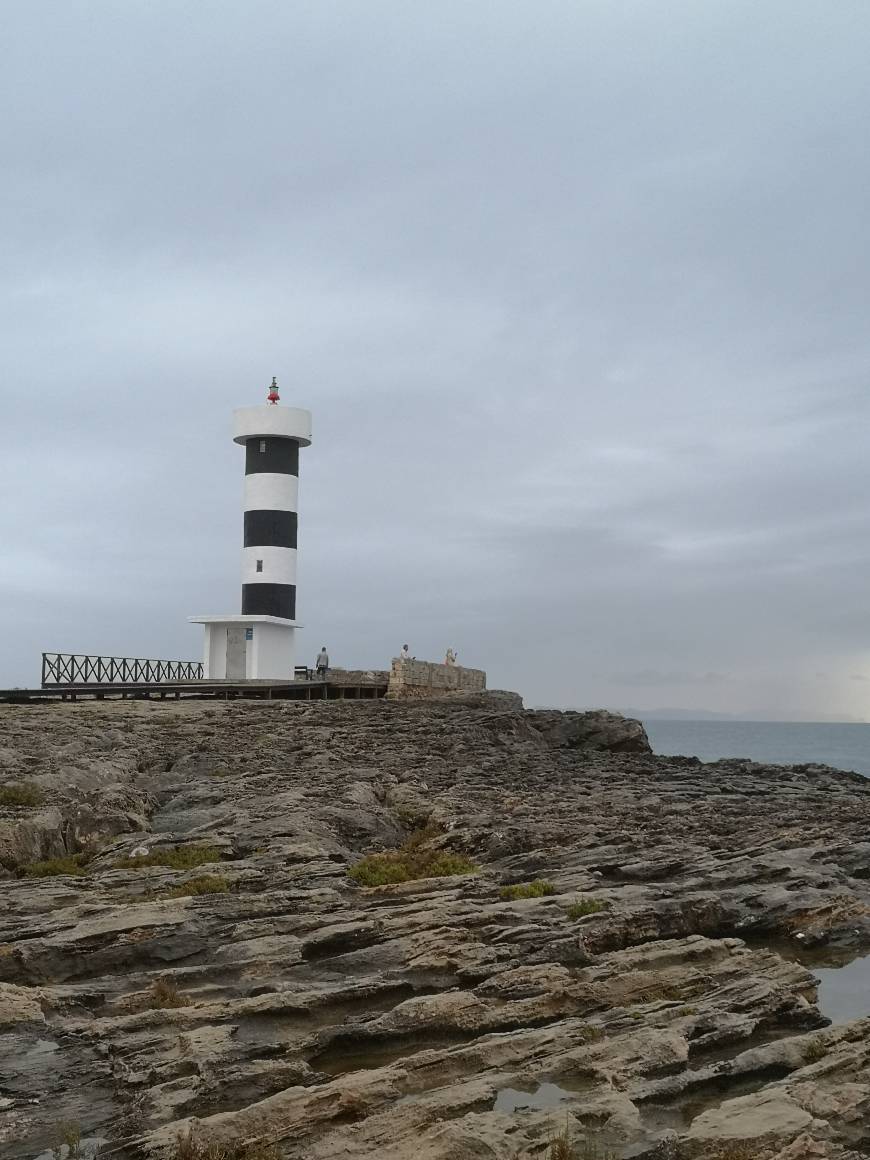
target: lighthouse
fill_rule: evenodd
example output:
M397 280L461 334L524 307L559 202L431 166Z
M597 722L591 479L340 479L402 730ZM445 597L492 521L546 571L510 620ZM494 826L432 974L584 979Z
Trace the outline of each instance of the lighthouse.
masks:
M190 617L191 622L204 624L204 678L214 680L290 680L294 677L296 617L296 581L299 465L300 449L311 444L311 412L281 405L277 383L273 377L265 404L239 408L233 414L233 440L244 447L245 465L241 602L241 615Z

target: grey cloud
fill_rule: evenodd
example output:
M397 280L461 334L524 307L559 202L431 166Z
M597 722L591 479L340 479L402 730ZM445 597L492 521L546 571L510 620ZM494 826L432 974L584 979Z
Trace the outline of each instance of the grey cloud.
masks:
M316 436L301 469L299 617L341 664L380 664L406 638L420 656L450 645L537 704L635 703L631 674L653 674L643 693L652 708L678 683L697 707L793 714L864 713L858 674L867 667L865 579L870 561L866 302L870 280L866 129L870 84L863 57L870 17L864 6L734 2L499 4L453 0L430 10L389 0L193 5L34 2L9 13L0 62L3 233L0 290L3 310L0 606L4 624L0 685L34 680L40 648L195 656L200 642L186 615L237 608L241 470L227 418L278 373L286 401L313 408Z
M700 673L674 672L664 672L653 669L647 669L636 672L613 675L610 679L615 683L623 686L650 687L658 689L664 686L687 685L719 685L726 682L730 679L726 674L712 672Z

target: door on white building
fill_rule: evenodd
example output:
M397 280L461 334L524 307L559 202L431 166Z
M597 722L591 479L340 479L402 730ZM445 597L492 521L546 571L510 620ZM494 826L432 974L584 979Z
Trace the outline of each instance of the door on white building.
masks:
M242 680L246 679L246 633L244 625L228 625L227 632L226 678Z

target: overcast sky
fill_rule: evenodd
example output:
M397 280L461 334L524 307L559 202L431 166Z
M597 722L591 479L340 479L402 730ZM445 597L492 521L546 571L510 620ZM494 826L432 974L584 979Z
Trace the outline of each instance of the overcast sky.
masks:
M298 607L304 660L326 642L335 664L382 667L406 639L416 655L441 659L447 645L531 704L700 707L781 717L870 716L870 150L870 7L865 0L442 0L437 5L405 0L31 0L3 5L0 47L2 510L0 685L37 684L42 649L197 659L201 632L186 616L239 611L243 455L230 439L231 408L261 401L274 373L286 402L313 410L315 441L302 455Z

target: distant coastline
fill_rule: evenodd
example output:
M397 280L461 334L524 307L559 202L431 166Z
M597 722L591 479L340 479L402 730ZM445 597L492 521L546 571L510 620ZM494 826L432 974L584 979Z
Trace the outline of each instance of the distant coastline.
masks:
M721 719L676 719L656 718L642 712L634 713L643 723L654 752L667 756L696 756L705 761L733 758L745 758L765 764L822 764L870 776L870 724L863 722L814 722L802 721L780 722Z
M865 724L870 723L867 718L844 715L818 714L813 716L785 717L747 711L739 713L732 713L703 709L667 708L642 709L630 708L615 708L613 711L632 718L662 721L695 721L764 722L778 724L798 723L811 724Z

